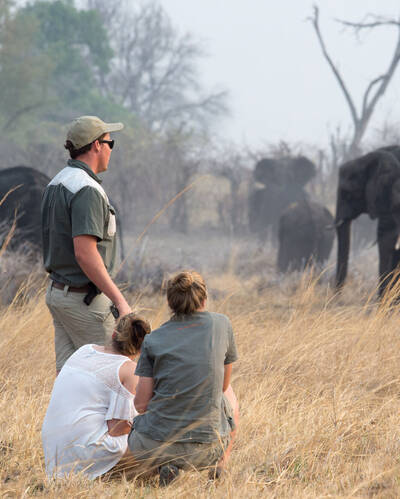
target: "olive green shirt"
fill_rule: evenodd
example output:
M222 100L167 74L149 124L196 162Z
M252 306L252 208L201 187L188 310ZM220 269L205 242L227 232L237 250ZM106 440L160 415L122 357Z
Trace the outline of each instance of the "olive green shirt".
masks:
M223 392L224 366L237 360L237 353L231 323L225 315L207 312L198 312L181 320L170 320L145 337L135 374L144 377L152 377L154 381L154 393L145 413L136 417L134 421L134 430L149 436L152 440L183 442L211 442L229 434L231 430L225 411L225 406L222 399Z
M68 166L59 172L48 185L43 196L41 209L42 213L42 229L44 265L51 278L62 283L78 287L86 285L89 280L77 263L74 252L73 238L80 235L89 235L97 237L97 248L110 275L114 275L116 263L116 226L115 211L111 205L98 177L85 163L77 160L68 160Z

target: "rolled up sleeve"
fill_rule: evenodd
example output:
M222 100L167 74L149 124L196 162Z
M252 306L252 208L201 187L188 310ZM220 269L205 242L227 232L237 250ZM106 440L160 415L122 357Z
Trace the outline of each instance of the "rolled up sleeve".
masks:
M76 193L71 202L71 221L72 237L83 235L90 235L95 236L98 240L102 240L104 236L105 219L107 214L107 205L99 192L95 189L91 187L85 187Z
M153 369L154 361L150 354L148 345L146 341L147 339L146 337L143 343L139 359L135 372L136 375L143 377L153 377Z
M238 359L238 355L235 340L232 326L230 322L229 321L228 328L228 346L224 362L225 365L230 364L234 362Z

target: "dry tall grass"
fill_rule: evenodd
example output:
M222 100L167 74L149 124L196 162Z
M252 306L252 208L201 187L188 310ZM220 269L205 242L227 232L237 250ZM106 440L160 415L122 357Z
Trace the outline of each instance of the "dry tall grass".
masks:
M266 288L260 294L251 282L240 282L232 275L225 275L210 282L224 297L209 305L211 309L226 313L233 321L240 357L234 368L233 385L241 404L241 426L226 476L218 483L207 483L207 473L186 472L168 488L159 490L156 479L145 482L90 482L78 477L67 481L48 483L45 479L40 430L54 378L53 332L50 317L44 304L43 291L23 304L14 305L2 311L0 318L0 441L0 491L6 497L48 496L53 497L280 497L400 497L400 313L387 305L379 308L360 293L358 283L349 284L342 298L333 299L326 287L304 277L295 290L287 286ZM168 316L163 296L142 297L141 305L154 328Z

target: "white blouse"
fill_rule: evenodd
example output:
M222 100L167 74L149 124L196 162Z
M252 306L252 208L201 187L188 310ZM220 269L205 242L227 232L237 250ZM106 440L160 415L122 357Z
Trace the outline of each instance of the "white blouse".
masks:
M55 381L50 401L42 427L42 436L47 476L52 477L62 477L71 472L83 472L92 479L108 471L121 459L127 448L127 435L113 437L108 434L107 420L120 419L131 421L137 414L133 404L134 396L120 383L119 370L122 364L129 360L126 356L101 352L94 349L92 345L84 345L68 359Z

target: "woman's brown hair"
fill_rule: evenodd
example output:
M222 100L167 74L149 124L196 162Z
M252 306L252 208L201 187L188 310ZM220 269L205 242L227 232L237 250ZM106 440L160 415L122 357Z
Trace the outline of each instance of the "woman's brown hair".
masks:
M167 288L167 298L169 306L176 317L192 314L202 307L207 297L207 289L203 277L195 271L183 271L176 275L168 281Z
M121 318L116 327L112 336L112 347L122 355L131 356L139 352L145 336L151 332L151 327L148 321L140 317L134 313L129 313Z

